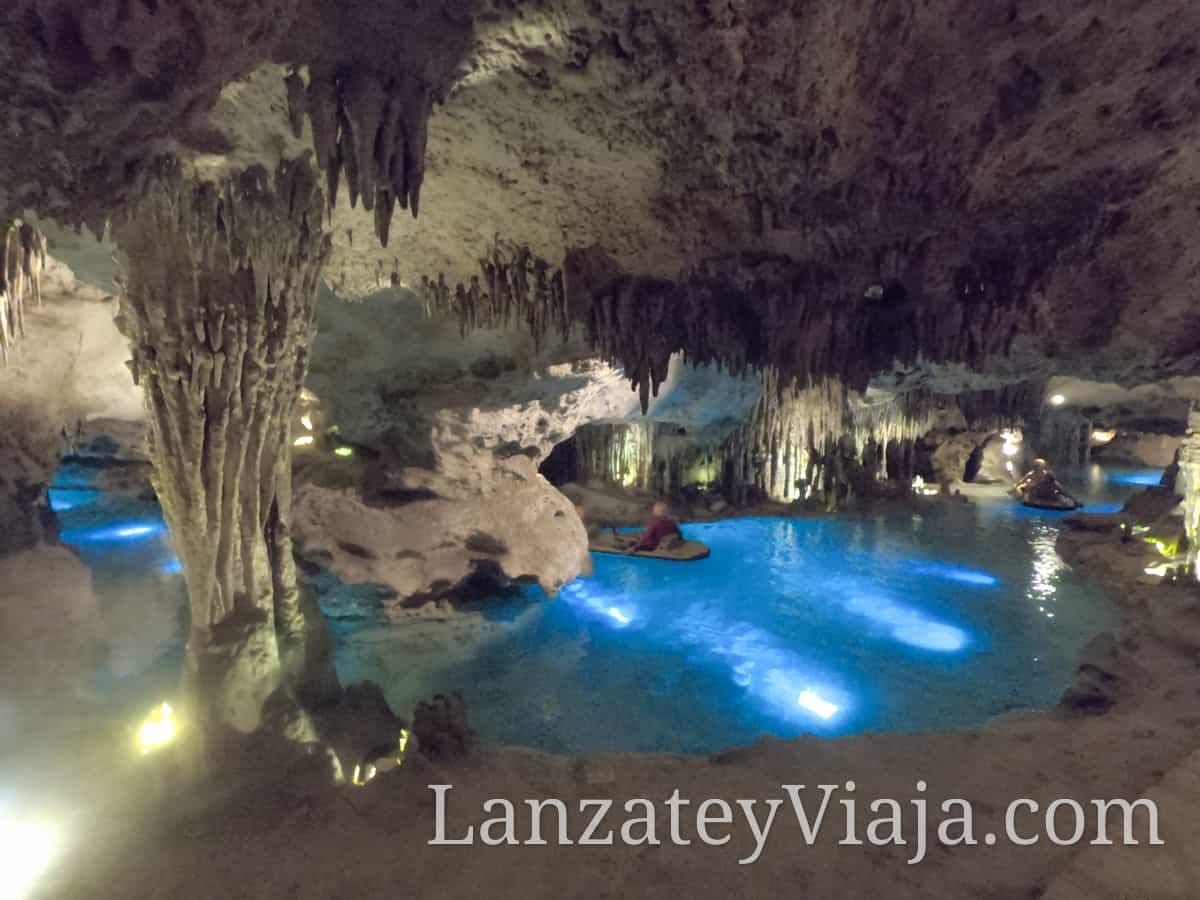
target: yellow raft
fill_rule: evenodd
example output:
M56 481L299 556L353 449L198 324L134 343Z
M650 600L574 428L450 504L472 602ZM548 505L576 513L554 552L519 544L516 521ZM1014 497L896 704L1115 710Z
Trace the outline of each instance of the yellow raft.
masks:
M615 535L610 532L603 532L591 538L589 548L592 552L624 555L672 561L695 561L706 558L711 554L709 548L703 543L685 540L669 549L661 547L652 551L640 551L630 554L623 548L622 542L629 540L634 535Z

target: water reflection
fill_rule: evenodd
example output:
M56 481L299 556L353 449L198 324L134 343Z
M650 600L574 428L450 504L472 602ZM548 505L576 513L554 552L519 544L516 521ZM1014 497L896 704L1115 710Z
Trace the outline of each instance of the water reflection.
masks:
M1065 566L1056 552L1057 528L1045 521L1036 521L1030 525L1030 543L1032 554L1032 569L1027 597L1037 605L1038 612L1052 619L1055 615L1053 605L1057 588L1058 576Z

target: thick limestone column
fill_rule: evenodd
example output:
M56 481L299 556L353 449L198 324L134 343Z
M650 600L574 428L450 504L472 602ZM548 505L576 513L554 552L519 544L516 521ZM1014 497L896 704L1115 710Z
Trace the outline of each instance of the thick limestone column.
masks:
M308 162L284 163L274 176L257 167L220 184L190 182L172 163L148 180L115 233L124 258L125 280L119 324L131 343L133 375L144 391L149 416L156 487L187 582L192 620L188 659L188 695L199 713L245 732L259 727L264 700L285 682L285 671L303 666L306 633L290 546L290 422L307 366L318 280L331 246L322 228L323 197Z

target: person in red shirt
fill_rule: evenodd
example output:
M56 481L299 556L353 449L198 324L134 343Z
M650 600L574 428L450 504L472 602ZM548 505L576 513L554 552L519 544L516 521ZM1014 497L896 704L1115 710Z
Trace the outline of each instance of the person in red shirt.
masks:
M673 535L682 540L682 536L677 522L669 516L667 505L660 501L654 504L651 517L646 524L645 530L636 541L626 552L633 553L640 551L652 551L658 548L660 543L669 536Z

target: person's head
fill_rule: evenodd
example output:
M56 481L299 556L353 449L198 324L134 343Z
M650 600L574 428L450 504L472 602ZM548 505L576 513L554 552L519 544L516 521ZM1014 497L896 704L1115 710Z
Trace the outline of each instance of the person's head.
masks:
M653 504L652 511L652 515L660 517L666 517L669 511L666 503L662 501L658 501Z
M1047 468L1048 464L1046 460L1042 458L1038 458L1034 460L1034 468L1039 470Z

